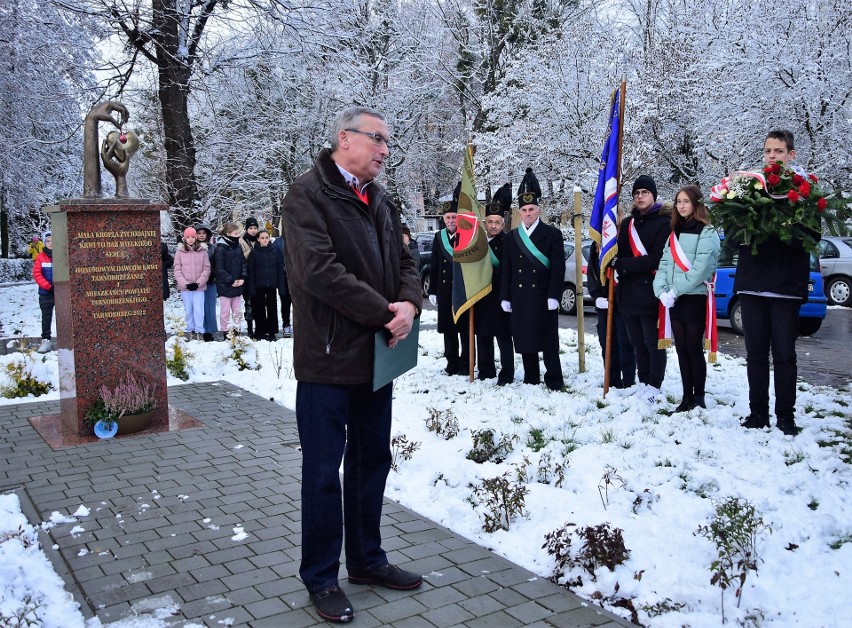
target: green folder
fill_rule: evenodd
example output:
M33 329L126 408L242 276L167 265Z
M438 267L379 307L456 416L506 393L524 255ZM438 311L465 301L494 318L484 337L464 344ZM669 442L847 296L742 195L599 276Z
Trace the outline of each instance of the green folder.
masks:
M391 335L387 329L382 329L376 332L374 342L373 391L377 391L401 375L415 367L417 363L420 319L415 318L411 331L406 338L398 343L392 350L388 345Z

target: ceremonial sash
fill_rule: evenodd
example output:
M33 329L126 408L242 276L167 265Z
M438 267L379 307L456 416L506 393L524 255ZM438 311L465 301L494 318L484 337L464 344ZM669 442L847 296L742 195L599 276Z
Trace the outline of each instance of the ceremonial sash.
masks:
M535 264L537 263L542 266L548 271L550 268L550 260L543 254L542 254L531 240L525 229L522 225L514 230L516 241L524 255Z
M500 263L500 261L497 257L493 250L489 245L489 250L491 262L494 268L499 267Z
M453 261L453 248L449 240L448 234L446 229L442 229L441 234L442 252L445 257L448 261Z
M708 290L706 303L704 349L709 351L708 356L708 363L716 363L718 346L716 311L715 305L714 282L704 282ZM662 349L672 346L669 308L665 307L660 301L659 308L658 341L658 348ZM681 271L686 272L692 269L692 263L683 250L674 232L669 235L669 248L673 261Z
M643 244L635 227L635 221L631 219L628 235L629 243L634 257L639 257L648 255L647 251Z

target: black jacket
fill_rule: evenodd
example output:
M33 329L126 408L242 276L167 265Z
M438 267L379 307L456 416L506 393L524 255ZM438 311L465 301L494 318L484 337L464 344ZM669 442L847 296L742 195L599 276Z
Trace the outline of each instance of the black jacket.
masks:
M657 315L659 307L657 299L653 291L653 279L660 262L667 239L671 232L670 216L661 214L662 204L656 203L644 216L635 208L630 218L623 220L619 227L618 238L618 257L616 268L619 274L616 292L619 307L625 315ZM630 246L629 231L631 222L635 224L639 238L647 251L647 255L634 255Z
M174 259L170 252L166 243L161 241L161 252L162 274L162 290L163 300L167 300L170 295L170 288L168 278L168 269L172 268L174 261Z
M294 371L298 381L328 384L363 384L372 381L374 334L394 317L388 308L390 302L409 301L420 309L422 302L419 274L403 241L398 212L384 188L373 182L367 186L368 206L349 188L327 149L322 149L312 169L292 183L282 207L286 247L286 268L298 331L294 339Z
M243 295L243 287L233 287L232 283L238 279L247 280L247 269L246 260L239 242L239 238L231 238L223 235L216 247L214 256L216 271L216 281L217 293L219 297L233 298Z
M455 332L457 328L453 319L452 308L452 297L454 272L453 267L454 263L451 255L444 246L443 239L446 229L442 229L435 234L431 254L429 294L436 295L438 301L437 306L438 313L437 326L437 331L442 334ZM447 235L451 247L458 234Z
M264 247L257 243L247 261L248 277L247 283L248 287L247 292L248 296L254 296L258 288L274 288L279 291L284 290L284 261L280 250L270 244Z
M492 267L492 291L474 305L475 313L474 322L476 335L499 337L511 336L510 315L502 310L500 299L502 270L501 266L506 237L506 233L500 233L489 242L489 246L493 254L492 261L496 258L498 265Z
M734 283L734 294L742 291L753 292L765 292L792 296L807 301L809 294L810 256L799 239L785 245L777 236L771 236L767 241L758 246L757 256L752 254L750 245L740 245L739 255Z

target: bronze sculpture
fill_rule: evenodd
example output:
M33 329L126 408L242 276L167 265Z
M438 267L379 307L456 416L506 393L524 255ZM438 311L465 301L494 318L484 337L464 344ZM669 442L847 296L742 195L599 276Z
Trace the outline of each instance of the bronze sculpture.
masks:
M124 132L123 127L129 119L128 109L120 102L108 101L94 106L86 117L84 127L83 181L84 185L84 198L97 198L102 196L100 166L98 162L98 122L103 121L112 123L118 130L110 132L104 141L100 151L100 156L107 170L116 178L116 197L125 198L129 196L126 180L130 157L137 151L139 146L138 139L133 132ZM112 116L112 112L118 112L119 116L118 120Z

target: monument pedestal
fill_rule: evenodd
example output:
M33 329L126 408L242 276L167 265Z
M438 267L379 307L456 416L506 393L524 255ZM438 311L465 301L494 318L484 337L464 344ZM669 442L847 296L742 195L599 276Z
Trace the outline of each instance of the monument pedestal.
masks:
M138 199L93 199L65 199L52 213L53 262L60 389L60 417L64 442L71 443L91 432L84 422L85 415L99 398L101 385L113 389L130 372L141 385L151 387L157 400L151 429L161 428L169 423L162 289L160 214L167 206Z

